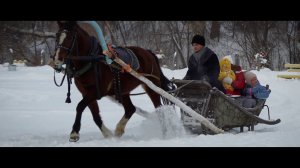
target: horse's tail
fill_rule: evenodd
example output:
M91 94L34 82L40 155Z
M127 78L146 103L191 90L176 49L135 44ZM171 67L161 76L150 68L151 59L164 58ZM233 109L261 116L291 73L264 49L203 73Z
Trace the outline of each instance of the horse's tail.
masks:
M150 50L148 50L155 59L155 61L159 68L160 73L160 77L161 87L162 89L168 92L174 90L176 88L173 82L172 82L164 75L160 66L159 61L156 55ZM163 100L163 103L166 104L172 104L163 97L161 96Z

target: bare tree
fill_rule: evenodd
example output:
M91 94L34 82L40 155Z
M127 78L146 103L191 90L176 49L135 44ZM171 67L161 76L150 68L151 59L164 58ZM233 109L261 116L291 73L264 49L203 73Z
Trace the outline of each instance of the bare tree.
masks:
M206 21L189 21L189 23L193 33L195 34L204 35L206 31Z
M133 45L138 46L165 54L164 63L171 67L175 66L173 60L176 50L176 62L177 68L187 67L186 63L190 54L191 46L190 42L193 35L198 34L205 36L207 40L207 44L216 47L216 52L223 53L229 50L234 50L238 51L240 60L245 68L254 68L256 63L255 56L256 53L263 51L267 54L268 67L271 69L282 69L285 62L300 63L300 21L232 21L194 21L98 21L106 38L111 38L106 42L111 42L116 45ZM54 51L55 32L57 31L57 24L53 21L0 21L0 64L12 57L8 50L11 48L15 51L12 59L26 59L30 61L32 65L39 65L41 56L40 53L43 48L45 52L45 60L49 59L49 55ZM81 26L92 35L97 36L94 30L89 25L83 24Z
M53 39L54 42L55 33L46 31L49 29L52 29L53 22L43 21L2 21L0 28L0 38L2 42L0 46L0 52L7 57L10 55L6 53L10 48L14 50L14 59L25 59L33 65L40 65L41 56L38 51L40 50L45 43L46 39ZM2 56L1 63L8 60ZM49 53L46 55L49 57Z
M210 39L218 38L218 42L219 41L220 35L220 31L221 25L220 27L220 22L216 21L212 21L211 29L210 34Z
M297 24L297 38L299 44L300 42L300 21L298 21Z
M167 27L169 30L171 39L177 50L179 54L180 58L181 61L184 67L187 67L187 64L185 60L184 55L182 52L182 47L181 43L178 43L183 40L181 40L181 36L179 35L179 31L180 30L176 29L176 24L175 26L171 23L173 22L166 22Z
M300 62L299 57L299 48L297 47L298 39L297 40L298 34L298 22L294 21L291 21L287 22L287 24L288 29L286 34L287 36L287 40L289 55L289 62L292 63L298 63Z
M273 42L270 37L271 31L275 26L276 28L276 22L272 21L241 21L243 22L238 22L237 27L236 27L242 35L242 36L234 39L235 41L243 50L244 55L247 61L250 68L255 68L257 61L255 57L255 54L260 52L264 52L268 55L264 58L266 59L268 63L266 66L271 69L273 68L272 65L272 50L273 50L275 46Z

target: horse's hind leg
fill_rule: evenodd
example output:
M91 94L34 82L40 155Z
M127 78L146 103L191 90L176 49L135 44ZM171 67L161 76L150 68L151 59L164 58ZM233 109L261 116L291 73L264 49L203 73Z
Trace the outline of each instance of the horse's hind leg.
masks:
M152 102L155 107L156 108L160 106L161 106L160 95L158 94L147 86L145 85L143 85L143 87L150 98Z
M96 100L92 102L91 102L88 106L92 114L93 118L93 119L96 124L100 129L102 133L105 138L108 138L113 136L113 134L104 124L101 118L100 113L99 107L97 102Z
M124 130L127 123L135 111L136 109L134 105L133 105L131 100L129 96L129 94L125 95L122 96L123 103L122 101L123 108L124 106L125 113L124 115L118 123L116 127L115 134L117 137L121 137L124 133Z

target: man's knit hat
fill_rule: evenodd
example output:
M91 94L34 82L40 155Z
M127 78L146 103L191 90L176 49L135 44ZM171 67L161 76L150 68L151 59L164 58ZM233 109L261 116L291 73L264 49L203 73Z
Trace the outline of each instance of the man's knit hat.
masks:
M205 38L203 36L199 35L195 35L192 40L191 44L195 43L205 46Z

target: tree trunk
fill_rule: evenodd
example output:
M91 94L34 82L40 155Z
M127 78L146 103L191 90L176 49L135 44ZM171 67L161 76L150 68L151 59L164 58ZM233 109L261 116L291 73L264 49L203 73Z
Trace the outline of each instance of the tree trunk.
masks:
M55 33L51 32L45 32L33 31L35 32L25 29L21 29L13 27L9 27L7 26L6 28L17 32L20 33L31 35L32 35L44 38L53 38L57 37L55 35Z
M189 22L191 26L192 30L192 31L194 34L198 34L204 36L206 27L206 22L204 21L192 21L190 22Z
M297 42L300 43L300 21L298 21L297 26ZM299 49L300 51L300 48Z
M235 36L235 32L237 23L236 21L232 21L232 38L233 40Z
M190 41L191 41L190 38L190 26L188 23L187 34L188 32L187 37L187 60L186 58L187 62L188 63L190 55L190 49L189 49L191 44Z
M210 34L210 39L218 38L218 42L219 41L220 31L220 23L217 21L212 21L212 24Z
M178 42L175 37L175 35L171 26L170 23L166 22L167 26L167 27L171 33L171 38L173 42L174 43L177 50L179 54L181 60L184 67L187 67L187 64L184 58L184 56L182 52L182 50Z
M32 29L33 39L34 45L35 57L38 57L37 54L36 39L35 36L34 36L36 24L36 22L33 22L32 25Z
M109 32L111 39L111 43L114 44L118 45L117 41L115 37L111 28L111 21L104 21L104 24L107 29Z
M154 37L155 47L155 51L159 51L160 49L159 44L160 38L159 40L156 34L156 23L154 20L152 23L151 21L152 32Z
M123 43L126 47L127 45L125 37L123 29L122 31L123 27L122 29L121 24L120 22L122 21L119 21L117 22L120 32L123 42ZM124 27L124 25L122 26Z

